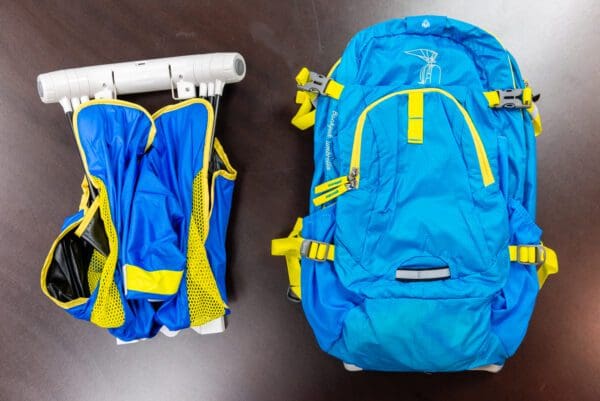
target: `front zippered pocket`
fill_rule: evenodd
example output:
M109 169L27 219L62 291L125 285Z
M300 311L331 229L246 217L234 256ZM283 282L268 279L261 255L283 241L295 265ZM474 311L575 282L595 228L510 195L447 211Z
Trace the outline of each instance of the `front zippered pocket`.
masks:
M370 112L382 103L399 96L405 96L409 98L407 111L408 121L406 133L408 143L417 144L423 143L423 109L427 99L427 94L437 94L446 98L456 107L462 116L468 128L476 153L482 183L484 188L495 182L485 147L469 113L457 99L450 92L437 88L423 88L421 89L411 89L396 91L381 97L367 105L361 112L358 118L354 132L354 137L351 156L349 172L347 176L342 176L325 182L315 187L315 197L312 202L317 206L322 205L349 191L359 187L361 175L361 155L364 126ZM415 112L415 108L421 108Z

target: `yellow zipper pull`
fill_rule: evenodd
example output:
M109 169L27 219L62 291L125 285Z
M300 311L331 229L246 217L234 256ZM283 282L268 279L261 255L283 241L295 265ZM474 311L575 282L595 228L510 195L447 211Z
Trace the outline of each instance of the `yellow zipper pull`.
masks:
M350 174L346 176L339 177L321 184L315 187L315 194L321 194L313 199L314 206L320 206L342 195L348 191L357 188L357 184L358 168L352 168Z
M347 183L348 183L348 177L346 176L342 176L325 182L316 186L314 190L315 194L319 194L330 190L338 187Z

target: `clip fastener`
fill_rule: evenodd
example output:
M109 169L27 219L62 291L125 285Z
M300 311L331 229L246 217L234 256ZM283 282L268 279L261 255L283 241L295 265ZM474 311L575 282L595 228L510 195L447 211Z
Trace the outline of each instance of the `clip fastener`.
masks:
M543 245L520 245L516 247L516 258L518 263L534 265L539 266L545 263L546 257L546 253L545 249ZM534 260L531 260L530 255L530 251L533 247L535 249L535 253ZM524 257L521 258L522 253Z
M331 79L321 74L311 71L309 71L309 75L308 79L305 83L301 85L297 85L298 90L305 91L322 95L327 95L325 91Z
M530 107L532 103L531 96L529 96L529 99L525 99L524 94L524 89L508 89L504 90L497 90L499 100L498 104L493 106L495 108L520 109L526 109ZM527 90L532 91L528 87Z
M327 256L329 253L329 249L331 244L323 242L312 240L304 239L301 244L300 251L301 256L310 259L318 261L323 261L327 260ZM319 247L317 253L316 251L314 257L309 256L311 252L310 253L313 244ZM322 253L323 257L321 258L318 257L318 254L321 253L320 249L321 245L325 247L325 251Z

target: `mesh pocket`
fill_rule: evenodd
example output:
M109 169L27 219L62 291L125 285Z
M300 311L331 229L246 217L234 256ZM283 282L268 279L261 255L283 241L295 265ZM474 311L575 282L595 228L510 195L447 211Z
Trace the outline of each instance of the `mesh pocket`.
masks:
M186 282L191 326L198 326L224 315L225 308L211 270L204 244L208 233L208 201L206 186L207 180L206 173L203 169L195 178L193 184L193 194L192 213L188 237L188 245Z

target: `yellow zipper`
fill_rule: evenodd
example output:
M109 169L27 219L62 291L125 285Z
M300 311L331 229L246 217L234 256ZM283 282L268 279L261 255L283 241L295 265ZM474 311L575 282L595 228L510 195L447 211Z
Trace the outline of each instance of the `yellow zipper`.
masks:
M319 185L315 189L315 194L321 194L313 199L313 202L317 207L345 193L349 190L358 188L360 180L360 157L362 142L362 135L367 115L375 107L389 99L398 96L407 95L410 93L439 93L453 101L456 106L462 114L469 128L475 148L482 177L483 185L487 187L495 182L486 151L478 132L472 121L468 112L453 95L446 91L438 88L426 88L422 89L411 89L394 92L380 98L366 107L361 113L358 119L354 135L354 139L351 158L349 175L336 178Z

